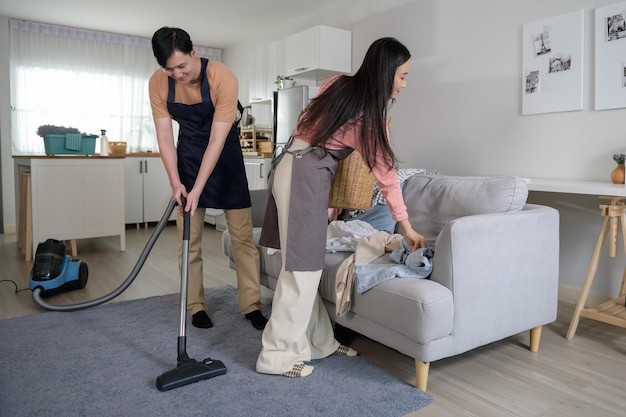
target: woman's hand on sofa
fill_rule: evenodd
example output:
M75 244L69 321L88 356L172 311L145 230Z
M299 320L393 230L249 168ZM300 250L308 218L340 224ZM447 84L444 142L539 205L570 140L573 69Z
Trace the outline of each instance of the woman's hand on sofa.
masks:
M411 247L411 250L414 251L421 247L424 248L426 247L426 242L425 237L415 231L411 225L408 219L406 219L399 222L400 226L402 229L403 235Z

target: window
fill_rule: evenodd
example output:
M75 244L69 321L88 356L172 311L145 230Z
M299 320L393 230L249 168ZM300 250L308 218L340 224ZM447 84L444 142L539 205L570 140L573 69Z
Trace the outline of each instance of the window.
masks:
M10 20L10 64L12 121L12 147L13 155L44 153L43 139L36 135L38 127L46 124L78 128L83 133L99 135L104 128L110 141L127 141L129 152L151 150L158 151L148 95L148 78L159 67L152 53L150 39L125 36L14 20ZM212 48L196 47L198 54L214 60L221 60L221 50Z

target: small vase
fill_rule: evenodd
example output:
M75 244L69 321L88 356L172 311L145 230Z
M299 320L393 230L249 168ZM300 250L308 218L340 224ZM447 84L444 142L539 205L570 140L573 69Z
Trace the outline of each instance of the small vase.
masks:
M617 184L624 184L625 182L625 168L624 164L618 164L617 166L611 173L610 180L611 178L612 183Z
M295 82L293 80L289 79L283 79L285 80L281 80L279 85L278 89L281 90L293 87L295 84Z

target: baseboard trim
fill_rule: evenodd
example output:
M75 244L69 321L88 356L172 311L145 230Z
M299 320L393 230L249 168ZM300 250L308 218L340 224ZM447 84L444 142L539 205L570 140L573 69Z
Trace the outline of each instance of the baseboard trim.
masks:
M558 290L558 297L559 301L571 304L577 304L580 295L581 289L562 285L559 285ZM586 307L597 305L614 298L609 295L594 292L590 292L585 303Z

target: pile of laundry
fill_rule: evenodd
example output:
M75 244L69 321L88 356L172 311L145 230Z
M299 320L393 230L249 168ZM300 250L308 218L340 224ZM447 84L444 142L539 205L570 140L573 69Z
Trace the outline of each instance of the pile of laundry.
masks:
M353 288L361 294L381 283L394 278L415 278L420 279L427 278L432 273L434 251L432 247L420 248L412 252L410 246L401 234L392 234L374 229L370 224L359 220L355 220L350 222L334 221L329 224L327 232L327 252L355 252L342 262L337 271L335 279L336 305L336 313L341 316L346 314L350 307ZM390 263L372 262L389 252Z

